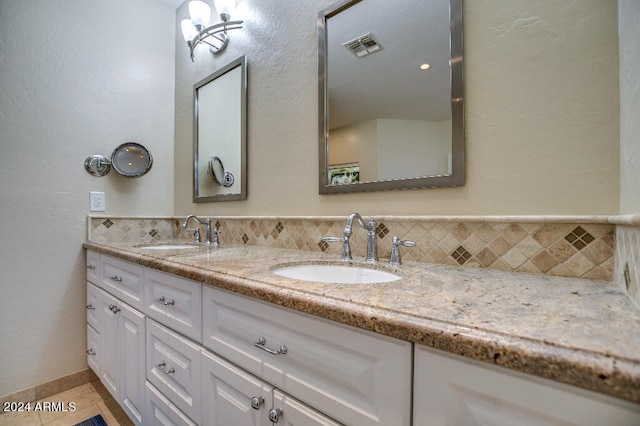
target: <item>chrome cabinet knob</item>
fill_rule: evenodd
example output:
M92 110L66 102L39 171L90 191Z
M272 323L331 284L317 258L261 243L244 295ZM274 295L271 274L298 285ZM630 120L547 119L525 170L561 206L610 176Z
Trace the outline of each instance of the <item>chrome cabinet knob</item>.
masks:
M93 348L91 348L87 350L86 353L91 356L95 356L96 354L96 353Z
M116 314L122 310L117 306L112 304L109 305L109 309L112 313Z
M156 300L160 303L166 306L173 305L175 305L175 301L174 299L170 299L168 300L163 296L162 296L157 299Z
M165 375L175 373L175 368L171 367L170 369L166 369L166 362L163 360L162 362L156 365L156 367L162 371Z
M95 308L92 304L88 304L87 306L86 304L86 309L89 310L95 310Z
M95 270L97 268L93 265L89 264L88 266L87 264L87 269L91 270Z
M122 277L118 277L117 275L110 277L111 280L117 282L122 282L123 280L123 278Z
M269 420L273 422L274 423L278 423L279 420L282 415L282 410L278 408L273 408L269 410Z
M251 400L251 407L256 410L259 410L263 404L264 402L264 398L260 396L261 397L252 397Z

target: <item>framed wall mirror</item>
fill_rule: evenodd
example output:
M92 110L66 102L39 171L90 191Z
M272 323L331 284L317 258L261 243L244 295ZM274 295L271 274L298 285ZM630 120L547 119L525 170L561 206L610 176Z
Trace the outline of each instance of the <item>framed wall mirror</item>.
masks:
M398 2L383 0L342 0L318 13L319 120L319 194L456 186L465 185L465 167L463 85L462 0L405 0Z
M242 56L194 85L194 202L205 202L243 200L247 198L246 159L247 136L246 132L247 114L247 72L246 57Z

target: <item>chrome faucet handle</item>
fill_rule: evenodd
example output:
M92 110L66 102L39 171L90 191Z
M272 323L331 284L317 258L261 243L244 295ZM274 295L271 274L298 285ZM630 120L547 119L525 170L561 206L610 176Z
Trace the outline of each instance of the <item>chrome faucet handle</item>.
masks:
M219 238L219 235L222 231L218 228L214 228L212 232L213 237L212 244L215 248L216 247L220 244Z
M344 237L323 237L321 241L326 242L341 242L343 243L341 255L340 260L352 260L351 252L349 242L349 237L346 233Z
M390 259L389 264L393 266L397 266L401 265L401 257L400 253L399 246L410 247L415 247L416 243L412 241L406 240L401 240L396 236L394 236L393 239Z
M198 244L201 243L201 238L200 229L198 228L186 228L184 229L188 232L193 232L194 236L194 242Z

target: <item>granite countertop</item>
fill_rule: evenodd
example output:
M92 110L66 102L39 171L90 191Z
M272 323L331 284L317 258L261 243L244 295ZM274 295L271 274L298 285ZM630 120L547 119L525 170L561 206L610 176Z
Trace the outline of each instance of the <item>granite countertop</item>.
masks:
M145 250L128 243L105 243L85 242L85 248L275 304L371 331L527 373L551 379L640 403L640 312L620 288L610 282L427 264L413 262L394 268L381 261L375 266L402 276L400 281L376 284L331 284L299 281L275 275L271 270L278 266L310 262L344 264L334 255L256 246L223 246L217 249L203 246L176 250ZM363 261L355 260L353 264L364 265Z

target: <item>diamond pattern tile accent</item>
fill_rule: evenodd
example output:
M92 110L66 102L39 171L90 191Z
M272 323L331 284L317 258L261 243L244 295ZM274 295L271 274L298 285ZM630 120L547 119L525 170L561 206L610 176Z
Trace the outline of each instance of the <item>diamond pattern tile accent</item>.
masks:
M471 257L471 255L464 247L460 246L450 255L461 265L462 265L468 261Z
M540 222L514 223L491 221L454 222L443 220L412 220L387 218L377 224L378 252L381 259L390 258L391 237L396 236L401 239L415 241L417 246L403 251L403 260L502 270L609 280L615 276L619 283L623 281L620 261L615 261L616 251L623 250L630 259L629 265L638 265L640 249L639 227L633 227L621 234L613 225L598 223L570 223ZM224 218L215 220L215 227L222 229L221 244L247 244L316 252L339 253L338 248L321 241L324 236L342 236L344 219L309 218L297 219ZM97 242L116 241L142 243L175 239L190 240L193 236L181 228L182 218L142 218L90 217L90 239ZM353 259L364 258L366 251L366 232L358 228L351 237ZM637 266L629 272L630 281L638 284ZM635 293L640 302L640 288Z

